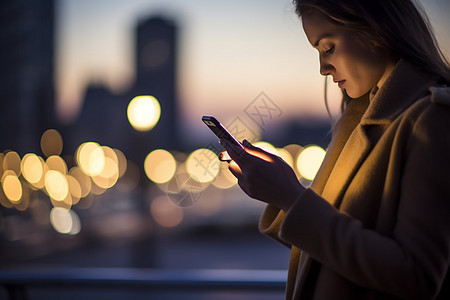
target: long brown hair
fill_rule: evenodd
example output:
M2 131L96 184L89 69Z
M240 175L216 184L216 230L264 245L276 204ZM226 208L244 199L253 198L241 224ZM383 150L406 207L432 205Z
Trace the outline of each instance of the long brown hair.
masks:
M450 83L450 65L440 49L434 35L429 21L422 7L413 0L293 0L298 17L317 11L324 13L333 22L355 32L361 40L374 48L386 49L409 62L422 71L439 76L443 83Z

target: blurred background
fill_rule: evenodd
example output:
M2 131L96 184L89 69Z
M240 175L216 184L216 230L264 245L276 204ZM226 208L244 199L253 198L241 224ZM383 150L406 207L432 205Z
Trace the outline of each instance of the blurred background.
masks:
M309 45L289 0L268 1L140 0L3 0L0 4L0 152L0 263L3 269L71 267L141 268L164 269L257 269L287 270L289 250L258 233L257 224L264 205L247 197L238 187L227 169L227 163L218 162L217 154L222 150L216 138L200 120L203 115L214 115L240 140L245 138L283 157L295 170L299 179L307 186L313 178L329 140L330 120L323 104L324 80L319 74L317 52ZM445 0L421 0L443 49L449 57L450 2ZM338 115L339 91L330 83L328 95L332 116Z

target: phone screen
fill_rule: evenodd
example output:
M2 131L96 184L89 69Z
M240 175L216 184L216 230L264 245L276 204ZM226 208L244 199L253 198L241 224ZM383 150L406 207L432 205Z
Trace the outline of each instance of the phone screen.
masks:
M202 120L213 132L219 139L225 139L238 146L244 149L242 145L237 139L233 137L227 129L215 118L211 116L204 116L203 115Z

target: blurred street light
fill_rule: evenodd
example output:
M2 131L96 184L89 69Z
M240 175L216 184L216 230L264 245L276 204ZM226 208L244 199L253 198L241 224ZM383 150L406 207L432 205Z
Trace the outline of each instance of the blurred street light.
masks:
M308 180L313 180L321 165L326 153L325 150L318 146L309 146L299 153L297 160L297 168L302 177Z
M155 97L151 96L137 96L131 100L128 106L127 111L128 120L135 130L140 131L148 131L152 129L158 122L160 118L161 113L161 109L160 105L158 101Z

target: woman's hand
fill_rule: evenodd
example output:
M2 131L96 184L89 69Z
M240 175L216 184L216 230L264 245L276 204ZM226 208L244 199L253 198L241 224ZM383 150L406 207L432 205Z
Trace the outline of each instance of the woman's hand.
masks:
M299 182L292 168L283 160L279 157L252 145L244 139L243 144L245 151L225 140L221 140L221 143L225 148L233 161L230 162L229 169L238 180L239 185L244 192L251 197L273 205L285 211L287 211L298 196L304 191L304 187Z

